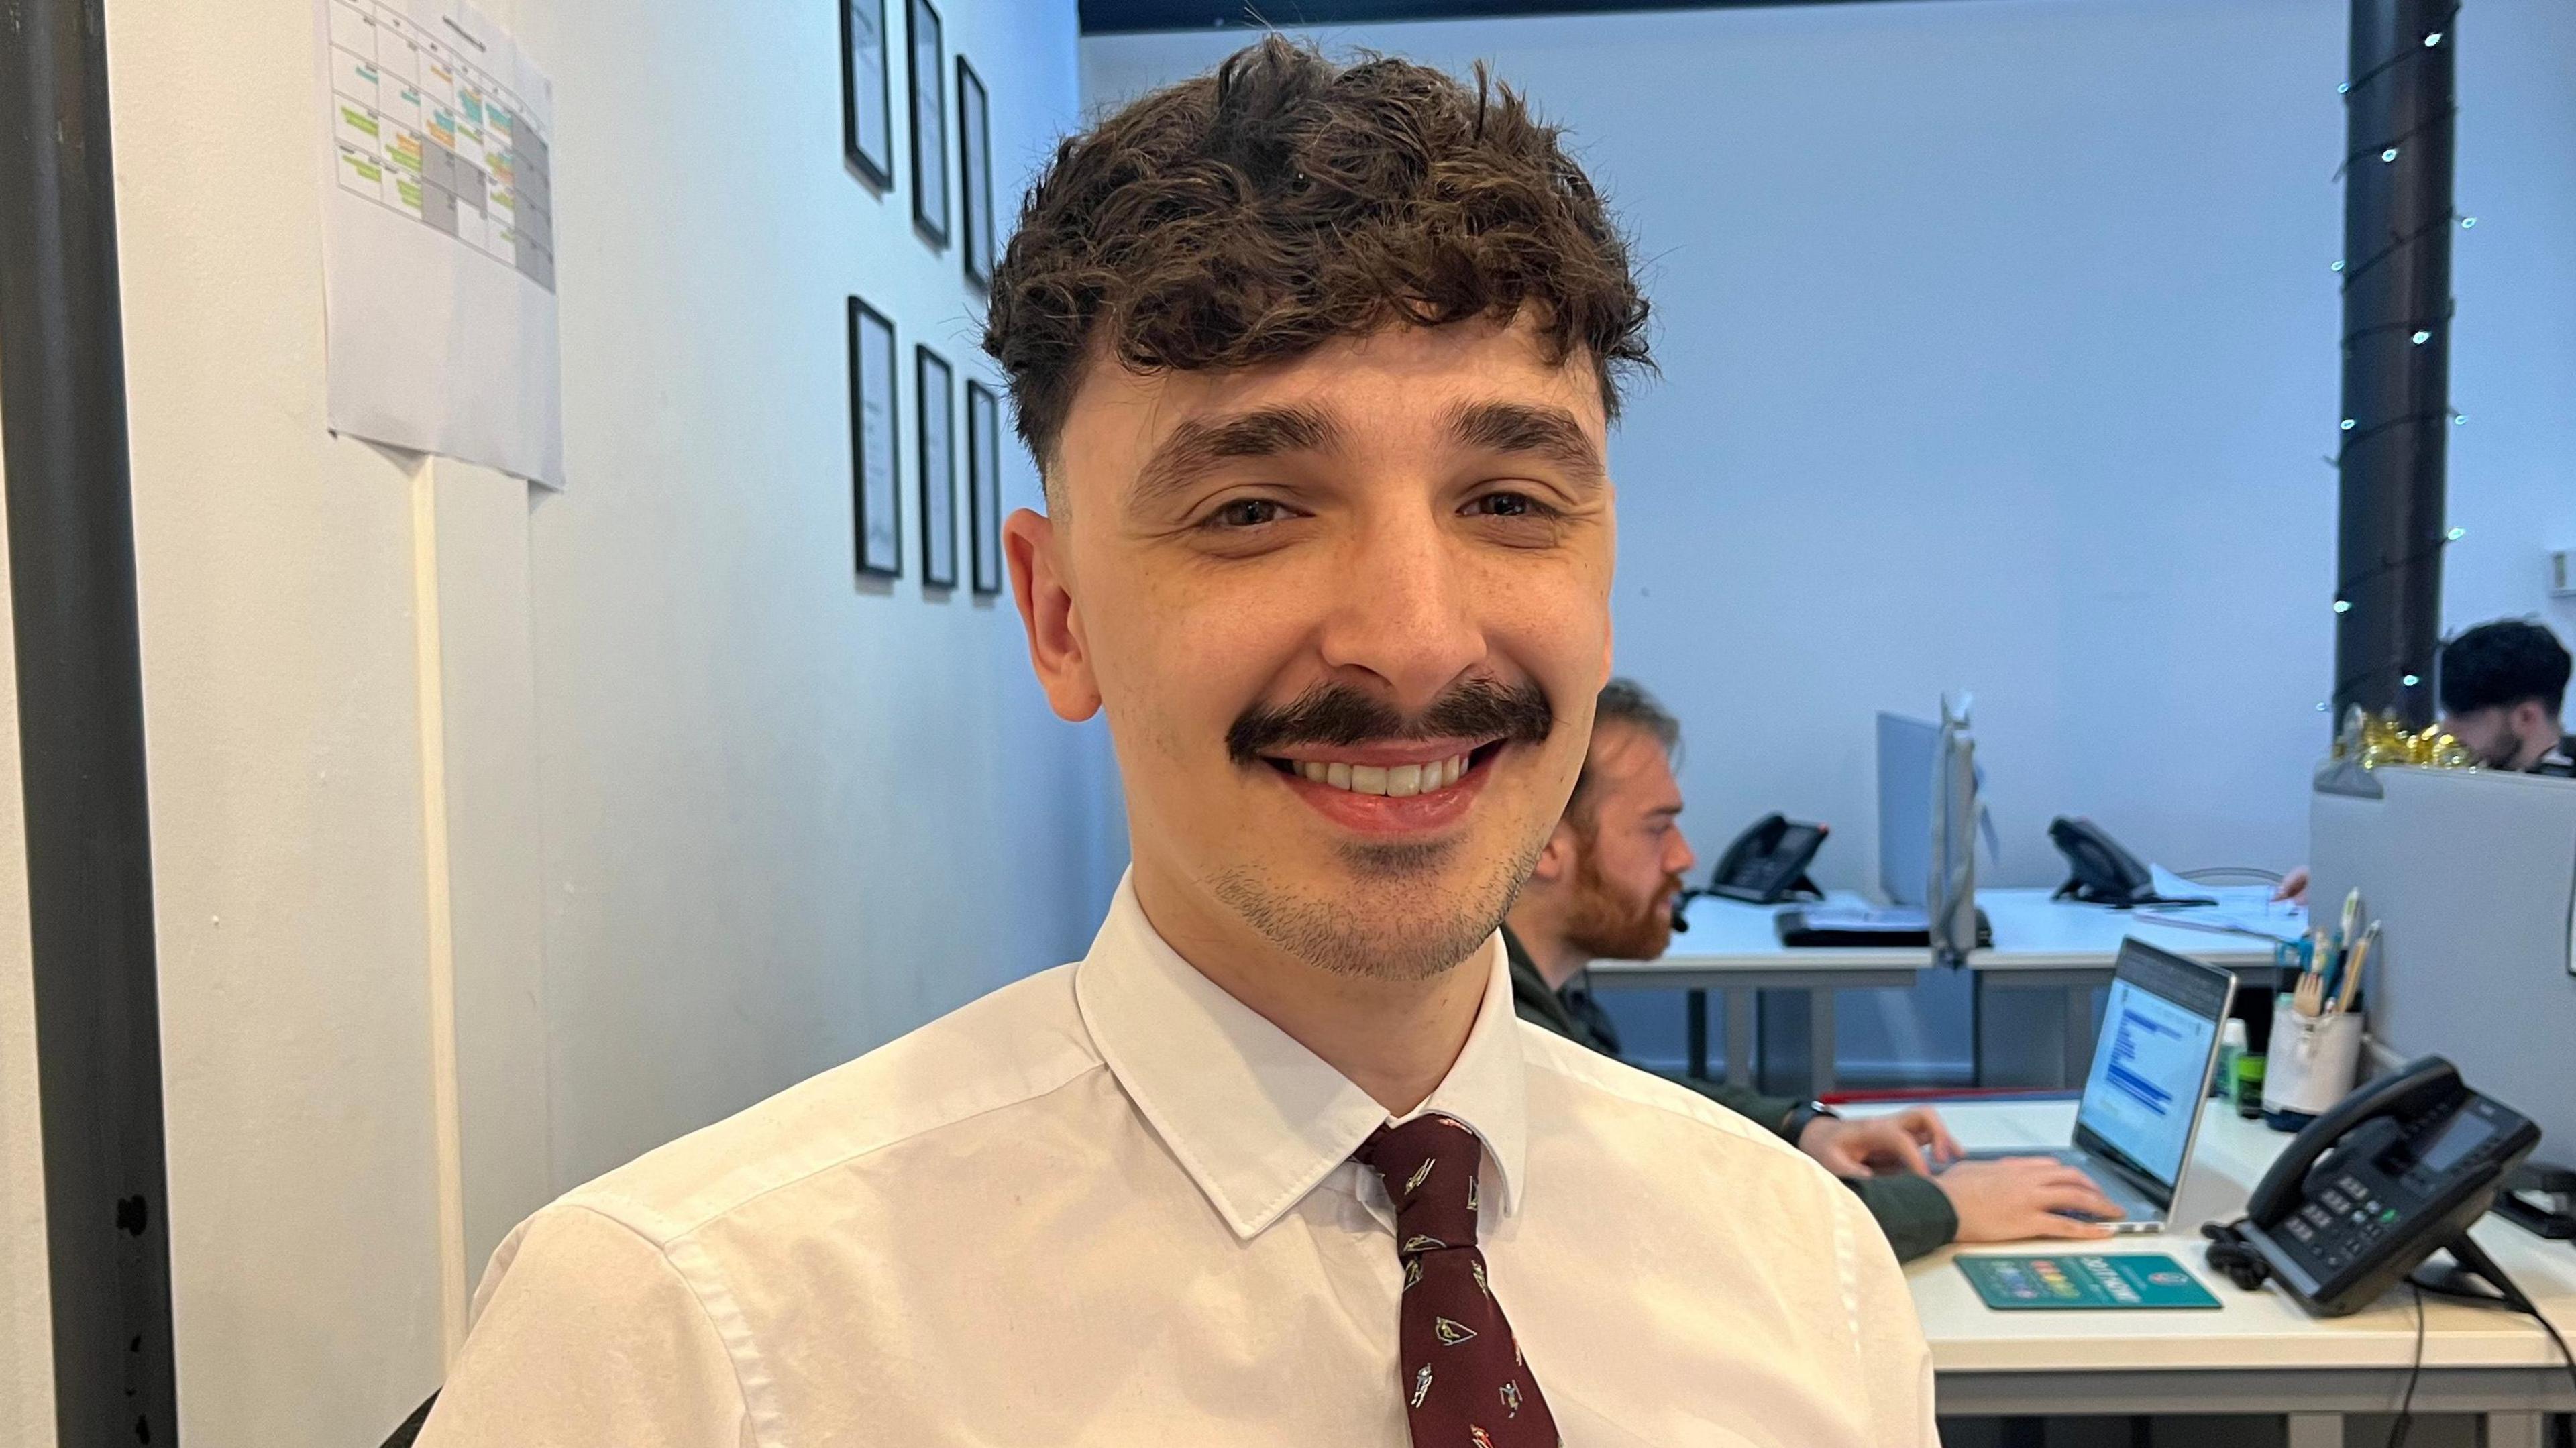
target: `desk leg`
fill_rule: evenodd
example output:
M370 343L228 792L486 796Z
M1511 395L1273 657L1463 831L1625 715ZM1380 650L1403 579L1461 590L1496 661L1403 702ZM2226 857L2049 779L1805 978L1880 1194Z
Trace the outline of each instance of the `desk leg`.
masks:
M2484 1442L2485 1448L2543 1448L2546 1436L2544 1415L2536 1413L2500 1412L2486 1415Z
M2066 987L2066 995L2061 1085L2070 1089L2083 1087L2089 1076L2094 1044L2091 1029L2092 996L2095 987L2090 982Z
M1694 1080L1708 1080L1708 1038L1707 993L1704 989L1691 989L1687 993L1688 1074Z
M1836 1083L1835 990L1825 985L1809 988L1810 1041L1809 1048L1811 1071L1809 1096L1820 1098L1833 1092Z
M1730 987L1725 991L1726 1083L1740 1087L1750 1086L1754 1080L1755 990L1748 988Z
M2287 1415L2287 1448L2344 1448L2343 1418L2340 1414L2293 1413Z
M1986 978L1984 971L1971 971L1970 1027L1971 1031L1971 1086L1982 1087L1986 1084L1984 1074L1984 1022L1986 991Z

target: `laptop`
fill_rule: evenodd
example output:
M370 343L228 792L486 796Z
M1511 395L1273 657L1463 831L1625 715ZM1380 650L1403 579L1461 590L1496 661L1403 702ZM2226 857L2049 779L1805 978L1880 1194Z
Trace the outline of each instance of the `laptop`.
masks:
M2129 938L2123 941L2070 1145L2059 1149L2012 1148L1968 1152L1968 1159L2049 1156L2086 1172L2129 1215L2109 1224L2118 1233L2163 1231L2182 1187L2219 1052L2219 1039L2237 985L2233 974Z

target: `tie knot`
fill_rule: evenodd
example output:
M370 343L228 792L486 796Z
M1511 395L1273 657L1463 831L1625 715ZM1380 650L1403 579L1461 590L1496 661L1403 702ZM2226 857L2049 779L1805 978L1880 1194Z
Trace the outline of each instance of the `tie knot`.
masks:
M1377 1172L1396 1210L1399 1253L1408 1256L1449 1248L1472 1248L1477 1241L1478 1173L1483 1144L1470 1127L1450 1116L1430 1112L1401 1124L1382 1125L1354 1154L1355 1159Z

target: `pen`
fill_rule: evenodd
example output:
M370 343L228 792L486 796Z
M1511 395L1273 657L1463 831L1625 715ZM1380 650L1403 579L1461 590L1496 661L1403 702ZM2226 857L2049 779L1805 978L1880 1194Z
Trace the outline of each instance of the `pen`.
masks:
M2363 966L2375 947L2381 933L2381 922L2374 920L2346 963L2344 975L2333 1009L2337 1014L2352 1010L2358 992Z

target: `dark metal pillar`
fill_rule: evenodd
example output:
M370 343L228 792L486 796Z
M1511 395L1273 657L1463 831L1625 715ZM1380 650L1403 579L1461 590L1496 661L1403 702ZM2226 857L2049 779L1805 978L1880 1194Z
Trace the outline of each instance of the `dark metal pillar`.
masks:
M133 535L102 0L0 0L0 444L5 444L7 522L15 642L58 1434L62 1448L166 1448L177 1441L162 1097Z
M2451 416L2447 394L2455 99L2453 58L2458 0L2352 0L2347 105L2340 479L2334 722L2354 704L2421 726L2433 718L2433 666L2441 634L2441 553L2445 540L2445 455Z

